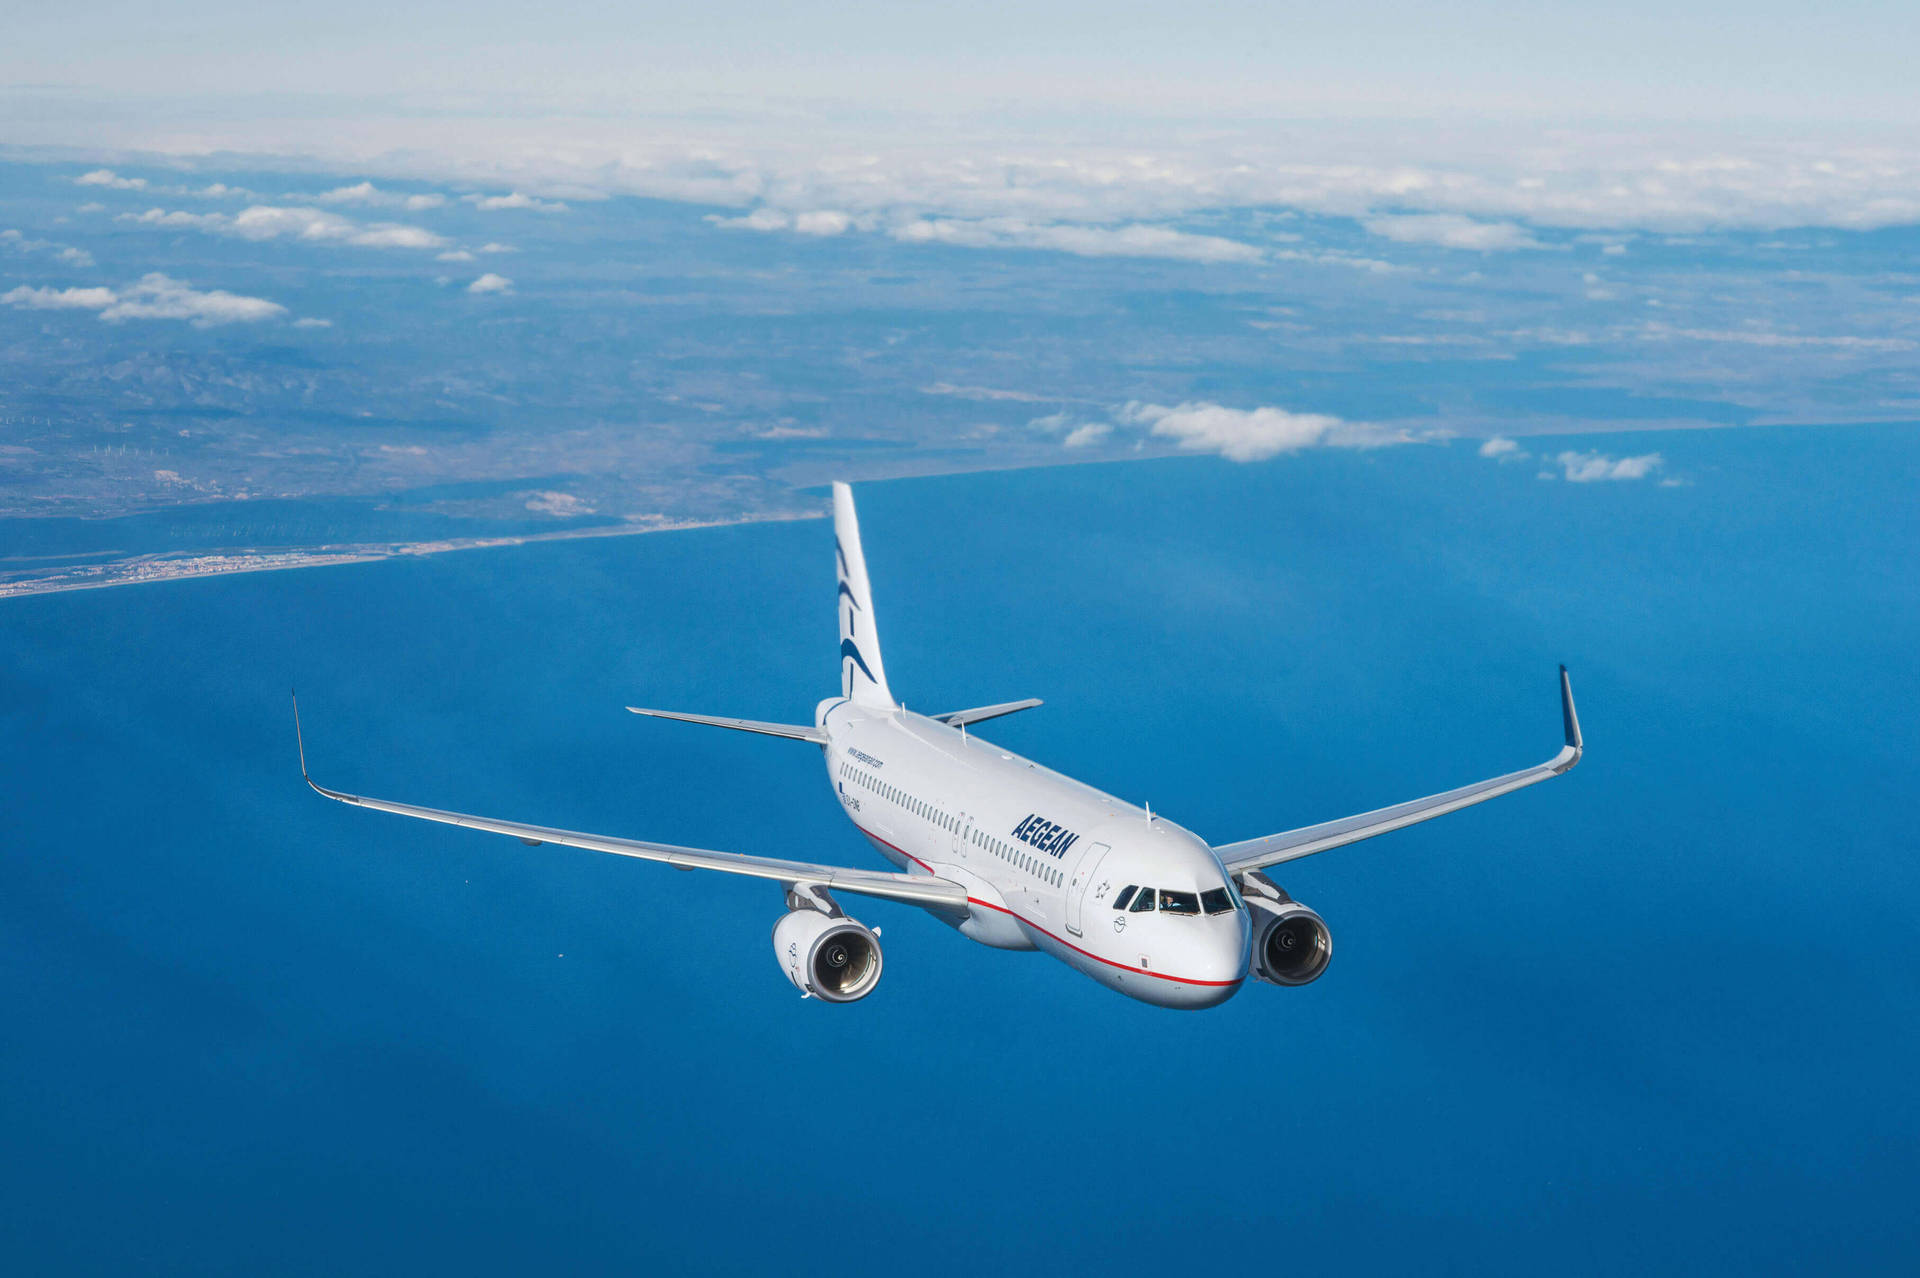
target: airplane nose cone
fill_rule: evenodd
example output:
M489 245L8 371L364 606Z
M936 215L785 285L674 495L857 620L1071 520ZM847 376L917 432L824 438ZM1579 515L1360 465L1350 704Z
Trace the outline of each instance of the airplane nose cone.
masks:
M1196 948L1191 963L1191 983L1183 988L1180 1005L1192 1008L1212 1007L1224 1002L1238 991L1248 975L1251 929L1246 913L1236 911L1231 926L1224 917L1219 918L1202 945Z

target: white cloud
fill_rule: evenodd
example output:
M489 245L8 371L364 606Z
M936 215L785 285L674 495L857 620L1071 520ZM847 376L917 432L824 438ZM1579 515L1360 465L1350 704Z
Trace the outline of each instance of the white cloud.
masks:
M1531 455L1513 440L1503 437L1495 436L1484 441L1478 449L1478 455L1483 458L1495 459L1503 462L1523 460Z
M847 213L835 210L819 210L797 214L794 220L794 231L803 234L826 236L838 235L849 229L853 222Z
M411 194L382 190L368 180L355 184L338 187L315 196L305 197L319 204L342 205L355 205L369 207L396 207L414 211L429 210L443 206L448 198L438 193L421 193Z
M112 170L103 168L91 171L74 178L74 183L78 185L128 190L139 190L147 187L147 180L140 178L124 178L117 175Z
M1661 454L1655 453L1616 459L1598 452L1563 451L1554 457L1554 462L1560 466L1567 481L1577 483L1605 481L1620 481L1644 479L1662 468L1665 462Z
M196 214L183 211L166 211L156 207L139 214L126 213L117 215L116 220L131 223L175 227L189 227L208 230L219 230L230 224L231 219L220 213Z
M0 297L0 303L31 309L77 309L97 311L102 320L116 322L131 319L181 319L202 327L231 323L254 322L283 317L287 310L277 303L218 290L200 291L160 273L150 273L136 283L119 290L108 288L16 288Z
M1059 251L1088 257L1141 257L1206 262L1259 262L1266 256L1259 247L1220 237L1194 234L1163 227L1137 223L1115 226L1033 221L1022 218L950 218L921 216L893 222L884 229L889 236L901 242L979 248L1022 248ZM708 221L721 228L768 232L789 231L817 235L838 235L851 229L872 230L880 225L879 219L830 208L793 213L764 205L738 217L709 216Z
M475 260L474 254L464 250L451 250L437 255L435 260L447 262L470 262Z
M1920 135L1808 122L1807 129L1738 131L1702 124L1570 127L1564 119L1450 118L1383 131L1375 117L1300 128L1294 119L1174 119L1141 102L1139 111L1116 113L1109 128L1064 134L1042 126L892 111L853 130L825 128L812 112L703 107L634 117L607 110L490 116L479 110L357 116L349 129L332 119L191 118L129 112L111 125L48 118L18 122L12 139L202 158L223 149L385 179L514 192L470 197L475 205L538 189L556 200L632 195L738 209L838 210L857 227L907 224L919 218L1018 218L1037 225L1163 225L1204 210L1288 210L1367 221L1394 216L1451 216L1476 224L1625 234L1819 226L1864 229L1920 223Z
M118 220L164 227L185 227L257 241L284 239L377 248L436 249L448 243L444 238L423 228L393 223L361 224L335 213L312 207L253 205L232 216L217 212L198 214L154 208L140 214L121 214Z
M383 196L371 182L363 181L357 184L339 187L312 197L314 202L324 204L370 204L384 202Z
M1104 423L1089 423L1078 427L1067 434L1063 441L1063 446L1070 448L1090 446L1104 441L1112 432L1112 425Z
M27 309L73 309L102 310L115 304L118 299L114 290L104 287L56 289L19 286L0 296L0 303Z
M709 217L714 225L728 229L737 229L767 232L788 230L792 223L788 215L778 210L762 207L743 216L731 218Z
M1176 440L1183 449L1216 453L1236 462L1251 462L1324 444L1353 446L1393 442L1397 437L1361 423L1350 423L1331 415L1294 413L1274 406L1243 410L1208 402L1191 402L1172 407L1134 402L1124 406L1117 415L1124 424L1148 426L1153 435Z
M1029 222L1018 218L974 219L923 218L890 227L889 234L900 241L986 248L1025 248L1059 251L1082 256L1163 258L1207 263L1258 262L1265 256L1258 247L1232 240L1137 223L1118 227Z
M1056 398L1022 391L958 385L941 381L919 388L922 394L949 396L979 401L1051 402Z
M309 329L332 328L332 321L326 319L309 317L296 320L292 325L296 328Z
M92 267L96 263L91 254L84 250L57 242L27 237L17 229L0 230L0 246L15 252L34 254L47 254L68 265L79 267Z
M1483 251L1537 248L1544 247L1523 228L1511 222L1483 222L1455 214L1408 214L1373 217L1365 220L1364 225L1369 232L1397 242L1434 245L1442 247Z
M472 294L512 293L514 281L501 275L489 272L484 274L470 283L465 290Z
M502 196L485 196L474 194L461 197L467 202L484 211L525 209L542 212L565 212L568 207L564 202L539 199L517 190Z
M357 231L346 238L347 242L356 246L382 248L430 249L439 248L447 242L444 238L423 228L394 224L379 224Z
M528 495L525 505L526 509L560 518L592 515L596 509L589 503L576 495L562 491L537 491Z
M494 254L513 253L518 251L514 246L498 242L488 242L479 249L480 254Z
M89 201L77 206L76 212L83 214L90 214L104 211L106 206L98 201Z

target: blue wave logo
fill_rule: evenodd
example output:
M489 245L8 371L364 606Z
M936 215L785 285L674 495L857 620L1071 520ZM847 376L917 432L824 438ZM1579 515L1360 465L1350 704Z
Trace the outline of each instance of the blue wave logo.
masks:
M869 680L877 685L878 681L873 675L852 639L843 639L840 650L843 661L850 657Z

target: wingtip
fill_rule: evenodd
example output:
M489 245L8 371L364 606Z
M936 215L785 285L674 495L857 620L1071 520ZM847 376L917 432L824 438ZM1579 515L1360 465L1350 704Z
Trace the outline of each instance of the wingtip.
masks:
M309 772L304 752L304 742L297 700L297 692L290 688L296 734L296 742L301 773L303 778L311 787L313 783Z
M1573 761L1577 761L1583 749L1583 740L1571 687L1570 676L1565 665L1560 664L1559 673L1565 747L1573 753Z

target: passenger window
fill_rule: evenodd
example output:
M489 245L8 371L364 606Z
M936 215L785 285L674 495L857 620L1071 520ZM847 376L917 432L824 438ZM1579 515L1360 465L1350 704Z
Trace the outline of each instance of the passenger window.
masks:
M1132 904L1129 912L1153 912L1155 893L1152 888L1144 888L1139 891Z
M1210 915L1230 912L1235 907L1225 886L1203 892L1200 899L1205 912Z
M1200 911L1199 901L1196 894L1189 892L1170 891L1163 889L1159 891L1160 911L1184 915L1197 915Z

